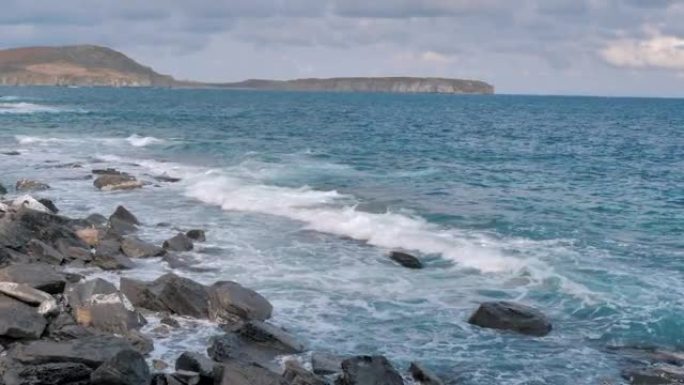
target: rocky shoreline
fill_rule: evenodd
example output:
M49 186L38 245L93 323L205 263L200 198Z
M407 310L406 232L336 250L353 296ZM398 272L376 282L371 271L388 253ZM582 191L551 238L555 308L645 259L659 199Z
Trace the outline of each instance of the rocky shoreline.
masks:
M57 205L47 198L33 198L50 192L49 184L37 181L21 180L15 183L13 195L0 184L0 259L0 385L76 384L171 385L185 384L260 385L280 384L305 385L398 385L412 382L429 385L459 382L449 378L442 379L421 363L414 361L406 371L399 370L385 357L368 355L344 356L323 352L311 352L290 332L269 321L274 310L267 298L235 281L223 280L204 285L174 273L168 273L149 281L121 277L118 283L73 273L82 267L115 271L135 268L136 260L158 257L179 271L203 268L187 263L181 254L207 238L204 229L190 229L177 233L158 246L137 236L144 223L121 204L109 217L94 213L85 218L70 218L60 215ZM684 384L684 356L659 349L638 347L612 347L608 352L623 357L626 363L623 378L631 384ZM539 310L513 302L486 302L474 310L468 321L471 325L521 334L521 338L542 337L552 332L552 322ZM205 351L185 351L172 362L149 359L156 340L181 327L178 318L205 320L218 327ZM104 192L144 188L144 184L132 175L110 168L92 171L94 188ZM397 249L387 257L407 269L424 268L419 258ZM159 320L159 326L148 332L141 331L151 317ZM158 182L175 183L178 179L160 176Z

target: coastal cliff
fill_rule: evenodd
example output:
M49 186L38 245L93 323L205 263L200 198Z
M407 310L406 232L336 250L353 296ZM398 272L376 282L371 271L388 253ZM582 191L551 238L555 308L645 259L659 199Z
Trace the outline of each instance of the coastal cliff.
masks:
M76 45L57 47L31 47L0 50L0 85L11 86L95 86L118 87L180 87L299 91L384 92L411 93L490 94L494 93L494 86L481 81L443 78L399 77L356 77L321 79L270 80L254 79L232 83L206 83L177 80L170 76L157 73L151 68L138 63L120 52L105 47L90 45Z

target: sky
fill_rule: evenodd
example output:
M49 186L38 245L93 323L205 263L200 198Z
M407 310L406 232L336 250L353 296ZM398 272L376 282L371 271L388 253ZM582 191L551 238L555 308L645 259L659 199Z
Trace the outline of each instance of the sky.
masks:
M0 48L44 45L99 44L116 49L160 72L182 79L206 81L236 81L252 78L286 79L308 77L365 76L428 76L478 79L494 84L498 93L641 96L684 96L684 0L165 0L0 0Z

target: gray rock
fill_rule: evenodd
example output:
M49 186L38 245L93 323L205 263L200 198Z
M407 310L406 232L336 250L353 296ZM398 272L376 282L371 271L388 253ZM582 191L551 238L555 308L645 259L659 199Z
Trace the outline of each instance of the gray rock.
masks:
M271 317L273 307L265 298L253 290L246 288L235 282L229 281L219 281L209 287L209 309L210 319L217 320L233 321L237 318L248 320L254 320L263 321Z
M180 178L172 177L171 177L167 175L160 175L158 176L154 176L154 179L160 182L172 183L176 183L182 180Z
M41 182L26 179L22 179L16 182L15 188L17 192L39 191L43 191L51 188L49 185Z
M118 337L103 335L94 336L59 342L44 340L33 341L24 345L16 345L7 353L11 358L21 363L37 365L51 363L62 363L66 362L81 363L91 368L96 368L122 350L132 349L131 345L124 339Z
M62 293L66 283L66 279L64 274L58 272L53 266L42 264L14 264L0 269L0 281L20 283L28 285L36 289L52 294Z
M501 301L499 302L488 302L481 304L479 308L475 311L469 319L467 323L486 328L490 328L514 331L522 334L534 336L546 336L552 329L551 323L545 315L536 309L528 306L510 302Z
M158 295L152 292L148 287L148 283L143 281L122 277L120 280L120 288L121 290L131 302L134 306L155 311L166 311L167 309L165 304L159 299Z
M133 225L140 225L140 223L136 216L133 214L123 206L119 205L115 210L113 214L109 218L110 221L114 219Z
M403 385L403 379L386 358L382 356L359 356L347 359L342 362L342 374L336 381L336 385Z
M105 270L110 270L131 269L136 266L133 261L121 253L121 244L118 240L111 238L103 240L99 243L95 250L95 253L93 257L93 264Z
M122 279L121 284L122 291L127 295L134 305L152 310L161 311L167 311L174 314L183 315L199 318L207 318L209 313L209 295L206 287L190 279L178 276L172 273L168 273L160 277L156 280L150 283L144 283L140 281Z
M175 370L182 370L196 372L202 377L213 381L216 370L216 366L217 364L207 357L198 353L184 352L177 358L175 365Z
M186 232L186 236L192 240L198 242L202 242L206 241L206 237L205 232L206 231L198 229L194 229Z
M182 252L183 251L189 251L193 249L193 244L191 240L186 235L182 233L178 233L177 235L163 242L163 249Z
M310 372L304 368L295 360L288 360L285 364L285 370L283 374L283 378L291 385L327 385L328 383L325 379L314 374Z
M143 356L138 352L134 350L121 350L91 373L91 383L94 385L148 385L151 379L149 368Z
M282 351L285 354L292 354L304 352L304 346L300 343L289 333L286 330L264 322L254 320L246 323L238 329L237 333L244 338L259 344L267 346L273 349Z
M55 215L25 208L21 208L16 212L9 215L0 216L0 247L7 247L16 250L20 250L32 239L37 239L49 245L54 245L59 239L67 245L84 247L85 245L76 235L72 229L68 227L69 221L68 219Z
M60 265L64 260L64 256L58 251L52 247L39 240L35 239L31 239L27 244L27 248L28 254L36 260L40 262L56 265Z
M343 358L338 356L326 353L318 352L313 352L311 357L311 361L313 372L320 375L327 375L339 373L342 370L341 365Z
M97 175L119 175L126 174L122 172L113 168L107 168L105 169L93 169L91 170L92 174Z
M0 383L7 385L89 385L92 369L85 365L80 363L51 363L35 365L23 365L12 360L6 360L2 364L4 370L0 379Z
M416 257L410 254L404 252L396 251L392 251L390 254L390 258L394 261L405 267L413 269L419 269L423 268L422 262Z
M627 369L622 372L622 377L632 385L657 385L655 384L669 385L684 384L684 367L664 364L662 365Z
M121 250L127 257L132 258L147 258L160 256L164 254L165 250L158 246L145 242L141 240L136 237L131 236L127 236L122 239L121 246Z
M414 380L424 385L444 385L443 381L431 371L418 362L412 362L410 365L409 370Z
M139 352L144 355L151 353L154 349L154 343L153 339L144 334L138 330L133 329L128 331L125 336L126 340Z
M53 319L51 320L46 333L50 338L57 341L91 337L100 333L91 328L88 328L78 324L76 322L72 315L63 311Z
M84 282L68 285L64 293L67 302L72 309L83 307L89 305L91 297L96 294L112 294L118 292L117 288L111 283L101 278L96 278Z
M36 339L40 338L48 323L43 316L39 314L36 307L28 305L20 301L0 293L0 336L15 339Z
M37 200L39 202L54 214L58 214L59 210L52 200L44 198L41 198Z
M188 385L198 385L201 379L200 374L196 372L183 370L178 370L174 373L170 375L177 380L183 384Z
M93 213L86 217L85 220L89 225L96 226L103 226L107 223L108 219L104 216L100 214L96 213Z
M134 177L128 174L123 173L119 174L103 174L99 176L94 180L93 184L97 189L105 191L120 190L129 190L137 188L140 188L144 185Z
M179 322L175 319L170 316L167 316L160 319L160 323L171 327L174 328L178 328L181 326Z
M256 365L250 364L245 364L237 362L228 362L223 365L222 376L220 380L217 384L222 385L287 385L287 381L277 374Z
M0 183L0 196L6 195L8 192L6 188Z

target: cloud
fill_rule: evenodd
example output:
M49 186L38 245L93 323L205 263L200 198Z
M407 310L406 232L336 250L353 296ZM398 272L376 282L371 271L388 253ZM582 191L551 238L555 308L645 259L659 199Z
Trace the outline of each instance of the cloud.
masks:
M684 70L684 39L674 36L665 36L657 35L643 40L627 39L610 42L607 47L600 51L602 58L608 63L617 67L623 67L639 69L660 69L680 71Z

